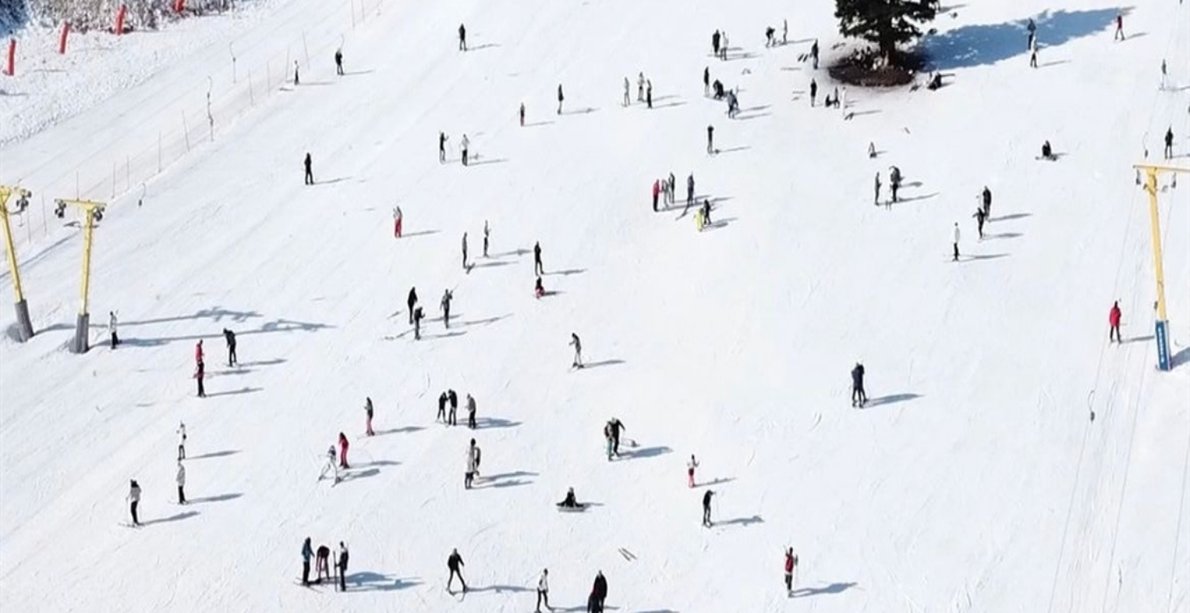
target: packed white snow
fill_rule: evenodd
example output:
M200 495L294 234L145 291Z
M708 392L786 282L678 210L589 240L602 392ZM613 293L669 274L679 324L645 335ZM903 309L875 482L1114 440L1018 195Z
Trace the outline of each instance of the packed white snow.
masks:
M1173 165L1190 166L1190 6L1169 1L1125 8L1126 41L1112 41L1117 6L1095 0L972 2L944 10L930 39L945 88L847 89L847 110L821 107L835 87L824 67L842 52L830 1L807 5L623 0L377 3L347 11L316 0L288 0L247 27L228 22L202 37L220 56L174 53L136 81L119 81L100 52L72 56L60 85L42 83L36 108L71 108L70 117L11 126L10 106L1 118L0 181L34 190L33 207L13 219L23 284L38 335L26 343L0 339L0 601L15 611L532 611L540 571L549 567L551 605L583 612L597 570L609 580L608 606L620 611L1190 611L1190 175L1158 193L1174 370L1157 372L1153 330L1155 291L1148 206L1131 164L1162 160L1163 134L1173 128ZM181 106L202 108L208 75L216 101L249 96L226 48L248 37L280 74L207 126L165 163L125 161L177 124ZM80 214L52 215L54 198L111 200L95 235L90 292L92 349L83 356L68 352L79 304ZM351 548L346 593L300 587L301 542ZM448 388L477 399L478 429L435 423L438 395ZM340 431L350 439L350 467L339 485L317 477ZM186 27L121 37L130 63L162 36L189 50ZM896 165L906 177L896 205L873 206L873 179ZM703 94L703 67L740 97L739 117ZM177 427L187 426L186 506L175 504ZM446 557L456 547L465 561L466 595L446 593ZM714 223L699 233L684 201L689 174ZM615 416L626 425L620 459L605 457L602 426ZM653 213L651 184L673 172L678 203ZM869 404L851 408L849 371L863 362ZM484 451L475 489L463 490L469 439ZM194 343L205 341L207 398L195 397ZM414 285L427 318L415 342L405 299ZM980 241L973 213L985 184L995 197ZM1123 312L1123 344L1108 344L1108 310L1117 299ZM129 479L141 484L140 528L127 528ZM1028 67L1025 22L1038 21L1039 68ZM800 556L792 598L782 585L785 548ZM535 298L532 247L541 242L546 296ZM569 486L590 506L580 514L555 510ZM226 367L222 329L237 332L239 367ZM788 44L765 47L763 31L788 19ZM653 109L635 101L638 72L653 83ZM711 33L728 32L729 60L711 58ZM571 369L570 333L581 336L586 369ZM110 96L73 102L81 82L110 90ZM705 489L715 490L711 529L699 526ZM107 313L118 313L121 346L107 348ZM364 397L374 401L376 437L364 437ZM449 330L437 308L444 289L455 293ZM690 454L698 456L697 488L685 483ZM305 153L312 155L315 186L302 185ZM823 67L799 60L819 40ZM393 238L392 208L403 210L403 238ZM331 54L341 47L347 75L336 76ZM954 223L959 223L961 260L951 262ZM436 157L439 131L448 134L446 164ZM457 50L458 24L466 23L469 52ZM714 125L716 155L706 154L706 125ZM0 327L15 326L13 309L0 307ZM482 257L484 221L491 226L490 257ZM281 83L297 59L301 84ZM623 78L631 80L632 106L622 107ZM1046 139L1060 159L1037 160ZM458 163L464 133L474 161ZM462 268L463 233L473 268Z

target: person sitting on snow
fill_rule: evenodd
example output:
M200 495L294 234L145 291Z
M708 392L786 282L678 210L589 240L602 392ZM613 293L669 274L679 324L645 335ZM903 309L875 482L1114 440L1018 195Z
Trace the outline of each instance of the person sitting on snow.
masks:
M563 501L557 504L559 507L570 508L576 508L579 506L577 502L575 493L573 487L570 487Z

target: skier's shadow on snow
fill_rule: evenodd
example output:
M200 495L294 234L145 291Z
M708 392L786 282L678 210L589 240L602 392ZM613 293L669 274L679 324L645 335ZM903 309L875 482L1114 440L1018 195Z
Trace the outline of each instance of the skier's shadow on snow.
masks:
M913 400L921 397L921 395L913 393L903 393L899 394L893 394L879 397L868 400L864 405L864 409L874 408L875 407Z
M520 593L532 591L531 589L523 586L508 585L500 584L491 585L482 587L472 587L467 589L467 593L484 592L491 591L498 594L504 592Z
M141 526L145 527L157 524L173 522L190 518L199 515L198 511L190 510L166 517L141 522Z
M971 25L957 28L941 34L924 38L920 46L932 60L932 69L941 70L972 67L991 64L1028 53L1026 45L1027 32L1026 28L1027 18L996 24ZM1045 11L1035 17L1037 40L1047 47L1060 46L1074 39L1095 34L1105 30L1112 21L1119 9L1113 8L1079 11ZM1122 9L1126 15L1131 9Z
M222 502L236 499L242 497L243 493L230 493L213 496L192 498L187 500L187 504L198 504L218 502Z
M583 369L588 370L605 366L610 366L622 364L626 362L621 359L610 359L593 362L587 362L583 364Z
M362 571L354 573L349 573L346 577L346 582L350 591L389 591L407 589L424 583L419 577L410 577L404 578L368 571Z
M728 217L712 221L712 222L703 226L704 231L711 230L716 230L725 227L738 219L735 217Z
M579 269L567 269L563 270L543 272L543 276L567 276L584 273L586 270L584 267Z
M525 477L536 477L539 473L528 471L515 471L513 472L496 474L494 475L481 475L473 485L472 489L506 488L532 484L533 480Z
M378 475L381 471L377 468L370 468L362 470L348 469L346 473L341 476L340 481L341 483L370 477Z
M476 422L476 430L489 429L513 428L522 425L522 422L499 418L481 417L477 417Z
M184 459L188 461L213 458L224 457L240 453L240 450L222 450L224 451L211 452L202 454L195 456L189 456Z
M724 521L717 521L713 524L717 527L730 526L738 525L745 527L759 523L765 523L762 517L758 515L752 515L754 516L735 518Z
M468 165L471 166L478 166L492 164L500 164L508 162L508 159L504 158L485 158L481 159L477 159L474 161L470 161Z
M313 185L317 186L320 185L330 185L349 180L352 177L348 176L341 177L337 177L332 179L320 181L315 181Z
M716 149L714 154L718 155L735 152L743 151L751 149L751 146L744 145L746 146L741 146L724 149Z
M375 431L374 436L380 436L392 434L412 433L426 429L421 426L404 426L406 427L401 427Z
M597 107L586 107L579 109L570 111L565 110L559 114L565 116L568 115L580 115L593 113L599 110Z
M478 320L467 320L461 321L456 325L465 326L487 326L512 316L512 313L502 315Z
M260 360L248 362L237 362L237 366L243 367L258 366L265 366L278 365L286 362L287 360L283 358L274 358L276 359L264 360Z
M544 121L530 122L523 125L527 128L534 127L538 127L548 125L555 123L553 120L549 120L548 121Z
M655 446L653 447L647 447L625 450L620 456L630 460L635 459L645 459L671 453L672 449L666 446Z
M824 594L836 594L847 590L857 585L855 582L836 582L823 587L811 588L801 588L794 590L790 593L790 598L796 598L814 596Z
M1030 217L1032 213L1016 213L997 217L991 217L987 220L990 222L996 222L1012 220Z
M988 240L997 239L1005 239L1018 238L1023 235L1021 233L1011 232L1004 232L1006 233L990 234L985 234L983 238Z
M436 234L440 232L440 230L422 230L422 231L403 233L402 234L401 238L406 238Z
M940 194L937 192L927 194L907 197L899 197L896 204L901 204L908 203L930 199L938 196Z
M695 489L699 488L708 487L730 482L735 480L735 477L719 477L712 480L704 482L696 482L694 487Z
M205 394L207 398L226 396L249 394L258 392L264 389L260 387L244 387L237 390L229 390Z
M971 262L996 259L1007 257L1010 255L1006 253L1000 253L998 254L974 255L960 255L959 262Z
M513 263L509 261L493 260L483 261L475 263L470 266L471 269L478 268L487 268L508 266Z

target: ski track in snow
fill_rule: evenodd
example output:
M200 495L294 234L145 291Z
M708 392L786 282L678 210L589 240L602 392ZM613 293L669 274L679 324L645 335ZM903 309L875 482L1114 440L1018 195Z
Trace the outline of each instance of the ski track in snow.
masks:
M549 567L552 605L582 608L597 569L609 577L609 604L623 611L1190 611L1188 494L1190 363L1176 341L1177 369L1155 373L1148 201L1132 180L1139 133L1155 161L1166 126L1173 125L1179 165L1190 148L1190 73L1171 61L1175 91L1155 91L1160 58L1190 58L1190 6L1165 2L1126 9L1126 42L1111 42L1112 5L1071 1L961 4L936 20L939 48L954 51L942 90L848 91L851 119L788 97L814 77L829 94L829 76L795 60L816 36L829 58L838 31L829 4L791 8L771 0L731 8L659 2L368 3L366 11L313 0L272 0L239 15L188 20L160 33L73 37L72 54L22 56L0 105L0 179L35 190L35 203L14 221L23 283L38 335L25 345L0 336L0 595L13 610L126 610L315 611L337 606L374 610L526 611L541 567ZM1190 337L1190 200L1183 187L1160 192L1171 339ZM91 296L92 350L82 357L67 353L78 305L79 227L72 213L59 222L41 206L75 194L114 199L96 232ZM288 588L303 537L351 546L350 594ZM127 163L149 180L111 178L111 165L154 146L185 112L194 141L156 171L156 158ZM479 429L433 423L439 391L476 396ZM339 431L350 433L352 466L337 486L314 479ZM906 174L903 203L872 207L871 177L894 164ZM701 92L702 67L740 93L744 116L734 121ZM654 82L656 108L620 107L621 81L642 71ZM188 424L187 507L173 505L177 422ZM690 172L718 224L698 233L681 197ZM457 546L466 563L469 597L444 595L445 558ZM600 428L614 415L627 425L625 456L608 462ZM678 202L654 214L647 197L654 177L676 175ZM976 240L972 201L985 184L996 194L985 239ZM194 398L193 344L203 338L210 366L206 400ZM1028 69L1022 23L1038 18L1044 68ZM867 366L868 405L851 408L848 370L859 359ZM470 492L461 484L468 439L483 448L483 473ZM492 223L492 255L461 271L459 238L481 254L483 221ZM793 599L780 590L782 549L793 545L800 556ZM413 341L404 298L415 285L426 313L422 341ZM126 530L128 479L142 484L141 529ZM1125 344L1105 345L1107 308L1121 300ZM786 16L794 44L766 49L759 33ZM717 27L730 32L733 60L710 59L707 40ZM542 242L547 297L533 298L532 245ZM221 328L236 329L242 368L225 368ZM553 509L568 486L592 506L577 514ZM715 489L713 530L698 526L702 491ZM107 310L118 310L123 347L105 346ZM454 290L452 328L443 330L438 300L444 287ZM570 370L569 333L581 335L587 368ZM374 399L376 437L362 437L365 395ZM246 91L244 76L268 66L273 83ZM687 488L684 466L691 452L699 457L699 487ZM962 262L948 261L953 222L962 229ZM1046 138L1064 155L1052 164L1032 157ZM481 157L463 169L458 146L464 133ZM19 44L45 47L53 32L26 31ZM405 238L392 239L392 206L405 212ZM299 183L306 151L314 157L315 186ZM348 76L336 77L329 55L342 44ZM208 82L216 109L213 139L204 122ZM435 158L437 131L450 134L445 165ZM454 30L466 23L471 52L455 50ZM705 125L714 124L718 155L705 155ZM303 85L280 84L297 58ZM555 114L557 84L566 88L565 113ZM12 309L0 309L0 328L14 326Z

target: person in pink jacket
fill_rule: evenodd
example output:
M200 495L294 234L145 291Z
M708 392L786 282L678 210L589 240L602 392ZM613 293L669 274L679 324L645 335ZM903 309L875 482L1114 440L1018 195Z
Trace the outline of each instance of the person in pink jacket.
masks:
M347 454L349 446L348 440L344 433L340 432L339 434L340 458L340 467L345 469L349 468L347 460Z
M1118 305L1118 301L1115 301L1109 313L1109 342L1111 342L1114 336L1115 342L1122 343L1119 329L1121 317L1121 311Z
M654 212L658 212L658 199L661 189L660 180L655 180L652 186L652 207Z

